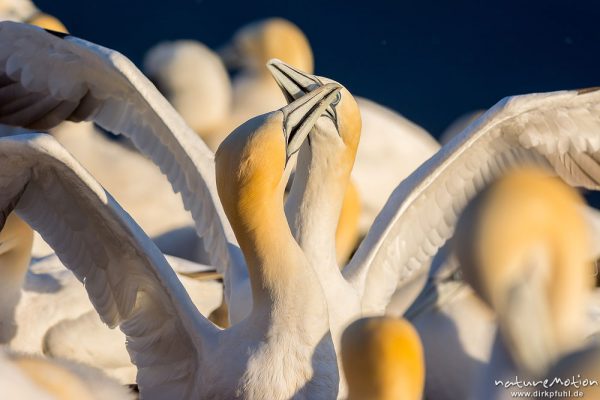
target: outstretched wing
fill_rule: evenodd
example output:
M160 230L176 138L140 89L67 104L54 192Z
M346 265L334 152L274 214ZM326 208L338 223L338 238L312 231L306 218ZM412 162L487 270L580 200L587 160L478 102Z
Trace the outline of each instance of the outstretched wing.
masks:
M0 139L0 207L4 216L14 210L51 245L62 262L84 285L91 301L104 322L112 326L119 325L128 338L128 348L133 362L138 366L138 382L143 392L155 394L165 390L181 394L180 398L190 397L202 347L216 335L218 329L199 313L164 257L153 243L113 199L49 134L29 134Z
M350 263L344 270L345 277L357 287L363 290L363 309L368 312L383 311L397 286L399 290L428 265L440 247L452 236L455 223L460 212L477 191L508 168L530 162L545 167L558 175L569 184L595 190L600 187L600 91L592 89L578 91L566 91L510 97L501 101L453 139L398 186L392 194Z
M55 36L36 27L10 22L1 22L0 30L0 123L36 129L48 129L65 120L92 120L105 129L128 136L139 150L153 160L167 176L175 191L181 193L186 209L191 211L198 232L210 257L210 263L224 273L226 283L229 288L229 267L236 271L235 276L247 276L244 260L218 198L216 187L213 154L202 141L188 126L146 77L125 57L117 52L71 36Z

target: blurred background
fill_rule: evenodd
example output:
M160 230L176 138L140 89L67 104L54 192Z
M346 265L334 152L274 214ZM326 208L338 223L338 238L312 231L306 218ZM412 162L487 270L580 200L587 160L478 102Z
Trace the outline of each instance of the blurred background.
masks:
M597 0L561 1L427 1L409 2L374 0L359 2L336 0L322 1L268 1L258 0L234 2L219 0L106 0L89 2L79 1L35 0L39 8L60 18L72 34L120 51L140 66L145 52L158 41L189 38L196 39L215 49L224 44L240 26L255 20L275 16L287 18L297 24L306 34L314 51L316 73L333 78L348 87L353 93L369 98L393 109L422 126L437 137L455 118L471 110L488 108L504 96L530 92L577 88L600 85L600 4Z

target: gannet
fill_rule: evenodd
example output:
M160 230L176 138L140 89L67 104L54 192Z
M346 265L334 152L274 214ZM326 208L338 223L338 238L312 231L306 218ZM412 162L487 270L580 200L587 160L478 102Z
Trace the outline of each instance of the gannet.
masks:
M512 379L516 376L525 379L543 379L551 366L563 356L582 346L585 338L586 305L589 300L594 281L593 266L589 259L591 244L587 226L580 210L584 202L579 194L555 177L549 177L545 171L533 168L527 168L509 172L477 196L465 211L458 222L454 245L464 278L484 302L495 312L498 322L498 334L494 344L490 362L476 390L476 398L507 398L506 388L496 385L493 381Z
M362 313L382 313L396 290L389 282L398 282L398 296L408 297L404 302L407 308L421 290L403 291L417 280L426 277L432 259L439 249L452 235L457 216L468 201L487 183L511 166L536 164L559 176L569 184L595 190L599 189L600 175L599 154L600 138L595 130L600 130L600 91L593 89L564 91L508 97L502 100L476 120L407 178L400 183L390 197L352 259L343 271L343 276L360 294ZM280 71L274 75L290 100L321 86L324 78L309 75L275 59L271 65ZM321 131L331 138L330 152L339 147L342 132L334 126L345 126L344 117L354 122L357 116L334 111L328 113L337 124L329 123ZM341 185L340 181L330 182L314 179L315 186L324 185L323 196L331 195L330 201L341 202L334 190L329 191L327 185ZM321 243L310 242L314 253L328 251ZM311 207L303 207L302 211L307 219L311 219ZM319 271L327 262L314 267ZM322 144L318 151L325 152ZM307 230L306 237L311 237Z
M344 332L342 342L343 346L342 355L345 374L348 380L349 391L348 400L419 400L423 398L423 389L425 377L425 368L422 345L418 334L408 321L389 317L372 317L358 320L352 323Z
M247 260L252 287L253 304L251 314L240 323L221 331L198 312L161 253L135 223L83 168L48 135L19 136L0 140L0 159L3 163L2 215L13 209L50 244L67 267L82 281L91 300L104 322L112 326L119 325L127 337L128 350L138 369L137 380L141 395L146 398L238 397L251 399L334 398L337 394L339 378L335 353L330 335L326 301L314 272L288 229L283 208L283 193L289 168L288 160L298 149L320 115L338 95L340 85L330 84L279 110L254 118L234 131L221 146L216 156L219 195Z

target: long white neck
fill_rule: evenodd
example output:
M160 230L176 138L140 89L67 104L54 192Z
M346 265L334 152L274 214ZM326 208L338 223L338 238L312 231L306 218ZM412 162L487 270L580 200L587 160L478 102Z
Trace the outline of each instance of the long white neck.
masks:
M7 343L16 333L16 326L15 315L16 307L20 299L23 284L27 273L31 258L31 252L33 240L33 232L30 227L13 213L9 216L5 225L0 235L0 343Z
M324 268L331 271L339 271L336 258L335 235L344 195L348 182L348 176L342 169L337 167L335 159L327 149L327 144L313 143L310 147L307 141L300 150L296 171L292 187L285 206L286 215L294 236L311 264L317 269L317 273L321 273Z

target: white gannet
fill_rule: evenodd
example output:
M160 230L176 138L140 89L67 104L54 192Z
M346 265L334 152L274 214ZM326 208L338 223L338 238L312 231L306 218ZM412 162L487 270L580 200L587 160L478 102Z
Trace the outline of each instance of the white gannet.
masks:
M584 201L578 193L559 179L550 176L544 171L532 167L509 172L478 195L461 216L453 241L464 278L484 302L495 312L498 322L498 334L494 343L490 361L477 384L474 398L509 398L510 389L495 384L496 380L526 379L544 379L550 367L563 356L583 346L585 338L586 311L594 281L593 266L589 259L591 245L588 228L581 212Z
M408 321L389 317L372 317L358 320L352 323L344 332L342 342L342 355L345 374L347 378L349 389L348 400L421 400L423 396L423 389L425 377L425 366L422 345L418 334Z
M595 130L600 130L600 91L588 89L509 97L501 101L472 124L414 172L396 188L350 262L339 275L334 275L329 262L318 262L314 266L325 287L350 287L360 294L362 313L382 313L398 286L398 295L406 297L406 306L411 304L420 290L405 293L403 289L426 274L432 258L451 235L459 212L484 184L512 165L536 163L559 175L571 185L597 189L600 181L600 167L597 163L600 139ZM320 164L323 168L318 174L315 169L304 179L322 194L317 207L310 207L308 203L299 208L305 238L318 237L318 229L333 230L329 220L313 218L312 211L317 216L323 202L340 203L339 193L333 188L343 184L341 179L331 182L327 181L327 165ZM289 100L322 86L322 78L306 74L279 61L272 61L271 68ZM335 104L328 112L329 118L336 123L317 124L315 129L330 137L329 152L347 152L343 127L353 126L357 130L356 116L336 111ZM330 242L307 240L305 244L298 240L307 254L330 253ZM325 155L327 147L324 140L319 147L311 150L312 154L321 154L332 159L341 155ZM304 195L308 201L311 191L304 191ZM336 313L330 310L330 317L335 318ZM353 307L353 301L348 301L348 308ZM342 102L347 92L342 90ZM316 157L312 162L319 165Z
M123 400L127 399L132 400L136 397L129 390L93 368L64 360L51 360L40 357L12 352L0 348L0 384L3 400Z
M160 252L135 223L84 169L48 135L24 135L0 140L0 159L3 163L1 208L3 216L13 210L42 235L69 269L82 281L91 300L104 322L112 326L119 325L127 337L127 348L138 369L137 381L143 398L237 397L250 399L335 398L339 379L335 353L329 330L326 301L314 272L290 232L282 206L288 160L298 149L320 115L338 95L339 85L330 84L277 111L254 118L234 131L222 145L216 157L219 194L248 263L253 299L252 311L246 319L222 332L199 313Z

